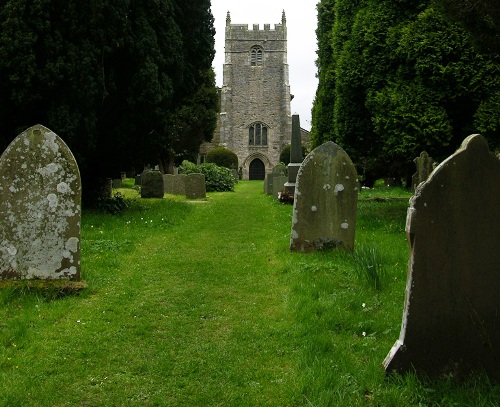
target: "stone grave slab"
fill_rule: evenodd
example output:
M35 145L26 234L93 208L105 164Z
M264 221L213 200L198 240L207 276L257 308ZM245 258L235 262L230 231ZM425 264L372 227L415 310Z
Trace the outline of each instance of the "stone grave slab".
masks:
M195 199L206 198L206 190L205 175L200 173L187 174L185 181L185 193L187 199Z
M451 376L458 378L483 370L495 379L500 379L500 216L500 161L489 151L487 141L481 135L472 135L465 139L460 149L439 165L425 182L419 185L410 201L407 218L406 230L410 248L410 256L404 309L400 336L382 364L386 371L406 372L412 370L430 377Z
M159 170L148 170L143 172L141 179L141 198L163 198L164 194L164 183L163 176Z
M185 195L186 193L186 189L185 182L187 175L185 174L177 174L179 175L174 175L173 190L173 194L178 195Z
M17 279L61 279L80 280L80 231L81 209L81 183L79 170L73 154L61 138L49 129L41 125L35 125L22 133L10 144L0 158L0 280Z
M164 174L163 179L164 177L164 187L165 193L172 194L173 194L174 188L174 175L170 174Z
M357 198L359 185L356 170L349 156L341 147L332 142L327 142L313 150L304 160L298 172L295 187L290 250L303 252L340 247L350 250L354 249Z

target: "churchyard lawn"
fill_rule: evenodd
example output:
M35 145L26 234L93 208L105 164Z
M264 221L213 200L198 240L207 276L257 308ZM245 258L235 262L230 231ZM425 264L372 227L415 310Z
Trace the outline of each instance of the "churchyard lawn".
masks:
M0 287L0 406L429 406L499 406L500 387L481 375L459 384L451 377L432 382L412 375L386 377L381 364L400 332L409 251L404 230L409 193L377 185L376 190L360 191L354 252L290 253L291 208L262 193L262 181L240 182L232 193L209 193L207 199L189 203L182 197L167 195L165 199L140 199L127 179L121 192L134 201L129 209L119 216L86 211L82 213L81 276L89 287L75 294L23 284ZM381 197L403 197L385 201Z

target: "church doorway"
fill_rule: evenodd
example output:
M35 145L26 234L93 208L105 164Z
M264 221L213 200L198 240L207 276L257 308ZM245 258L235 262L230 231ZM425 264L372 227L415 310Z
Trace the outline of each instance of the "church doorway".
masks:
M265 178L265 166L261 159L255 158L256 159L252 160L249 166L249 180L264 180Z

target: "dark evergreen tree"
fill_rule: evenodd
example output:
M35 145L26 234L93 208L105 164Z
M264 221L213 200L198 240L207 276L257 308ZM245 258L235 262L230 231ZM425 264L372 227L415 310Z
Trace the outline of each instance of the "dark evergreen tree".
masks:
M382 175L409 178L414 169L412 159L424 149L437 159L444 158L456 149L464 137L473 132L480 132L488 138L493 147L498 143L500 128L500 96L499 56L481 54L473 45L464 31L457 25L446 20L443 14L430 6L431 0L381 1L370 0L358 1L336 0L334 5L328 0L320 2L333 7L334 13L331 42L321 41L318 34L319 51L318 70L321 80L322 63L329 60L323 53L329 51L334 58L329 70L331 77L329 81L320 81L313 111L314 146L331 139L344 147L358 166L358 171L369 184ZM329 126L320 127L327 121Z
M209 1L149 0L91 0L84 2L73 0L7 0L0 8L0 125L2 129L0 147L4 148L19 132L38 122L54 130L69 144L79 163L84 184L84 197L98 177L117 176L119 171L135 165L139 170L144 163L156 164L163 161L182 144L189 145L190 152L196 149L203 138L208 138L215 126L217 95L210 65L214 55L213 24Z
M446 15L459 22L472 36L476 44L481 50L493 53L500 53L500 2L497 0L435 0L436 5L443 8Z

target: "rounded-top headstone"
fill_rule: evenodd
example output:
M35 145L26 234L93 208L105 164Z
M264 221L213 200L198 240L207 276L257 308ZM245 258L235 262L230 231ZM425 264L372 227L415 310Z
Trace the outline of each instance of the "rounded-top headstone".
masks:
M61 138L44 126L36 125L22 133L7 147L0 160L0 279L65 279L80 280L80 229L81 207L81 184L79 170L73 155Z
M342 247L350 250L354 249L354 241L358 187L357 172L350 158L342 148L333 142L327 142L313 150L304 160L300 167L295 188L292 226L290 244L290 249L296 251L310 251L338 247Z
M159 170L148 170L143 172L141 179L141 198L163 198L164 194L164 181L163 176Z

